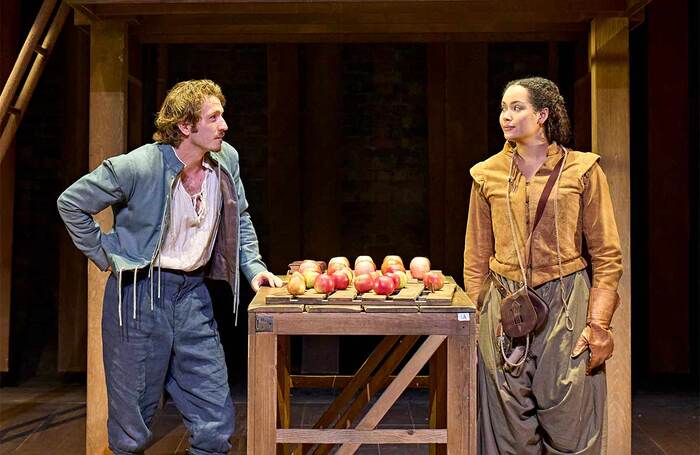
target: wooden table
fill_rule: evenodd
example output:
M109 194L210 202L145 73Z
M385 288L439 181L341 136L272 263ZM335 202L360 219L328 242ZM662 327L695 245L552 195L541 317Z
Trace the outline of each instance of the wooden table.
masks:
M341 444L336 454L352 454L362 444L432 444L431 453L446 453L451 455L476 453L476 326L474 318L474 306L458 286L450 305L364 305L360 302L343 305L288 303L271 305L266 303L266 296L280 292L269 288L262 288L249 306L247 449L249 454L304 453L314 444L327 444L316 447L315 454L329 453L332 444ZM290 411L289 338L293 335L385 335L382 340L312 429L290 428ZM430 361L430 429L376 429L379 422L428 361ZM381 395L361 419L356 421L373 394L382 391ZM392 375L401 362L411 354L400 370Z

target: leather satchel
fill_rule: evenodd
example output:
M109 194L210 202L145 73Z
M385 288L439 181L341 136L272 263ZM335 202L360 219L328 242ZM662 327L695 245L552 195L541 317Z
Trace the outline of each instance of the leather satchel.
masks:
M545 302L536 291L528 286L523 286L511 294L507 290L495 277L491 276L491 281L500 294L502 298L500 306L502 328L505 334L512 338L517 338L522 337L542 327L548 318L549 308Z
M500 308L502 329L505 334L512 338L520 338L542 327L548 318L549 307L533 288L524 285L513 293L509 293L505 288L496 278L492 277L492 280L502 297ZM526 242L526 256L527 268L529 268L531 257L531 247L532 233L539 222L542 216L550 194L564 161L563 156L557 163L552 171L540 197L537 208L532 230Z

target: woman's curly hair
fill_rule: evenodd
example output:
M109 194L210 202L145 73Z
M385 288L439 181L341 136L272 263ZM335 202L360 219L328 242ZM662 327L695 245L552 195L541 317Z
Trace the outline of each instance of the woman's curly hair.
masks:
M155 120L156 131L153 135L154 140L161 143L169 144L175 147L179 146L184 137L178 127L178 123L188 123L195 126L201 118L201 111L204 101L210 96L218 97L223 107L226 101L220 86L211 80L203 80L190 80L177 83L168 93Z
M567 113L564 99L561 95L557 86L555 83L547 79L539 77L531 77L522 79L514 80L508 83L504 89L504 93L510 86L517 85L524 87L528 92L531 104L537 112L548 107L549 114L547 119L544 123L544 129L546 137L549 142L556 142L559 144L567 144L570 139L570 121Z

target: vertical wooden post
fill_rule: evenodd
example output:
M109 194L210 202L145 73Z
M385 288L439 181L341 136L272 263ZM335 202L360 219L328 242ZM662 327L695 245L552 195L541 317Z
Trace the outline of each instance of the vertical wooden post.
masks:
M269 249L270 253L268 258L270 269L276 273L285 273L288 263L301 258L301 202L302 196L300 178L299 133L299 79L298 44L270 44L268 48L268 131L267 176L267 209L274 224L270 227Z
M6 372L9 368L10 303L11 293L12 259L14 192L15 162L15 153L14 144L11 144L5 156L0 162L0 371ZM6 81L11 72L19 51L19 0L14 0L0 2L0 80Z
M441 429L447 427L447 368L448 370L447 357L448 341L445 341L438 349L430 360L429 366L430 370L429 409L429 424L431 429ZM438 444L431 444L429 451L430 455L444 455L447 451L446 445Z
M128 42L127 23L120 21L96 21L91 24L91 48L89 150L89 165L92 170L105 159L125 152L127 144L127 116ZM88 368L86 438L86 454L105 454L110 453L107 448L107 403L102 354L101 319L104 286L108 276L91 263L88 267ZM113 221L111 211L108 209L95 216L102 229L110 229Z
M630 360L631 280L630 231L629 92L629 30L627 18L597 18L592 21L590 32L589 59L591 71L592 150L602 156L603 168L606 173L610 186L618 229L620 235L625 269L619 288L621 305L612 321L615 328L615 356L607 364L608 396L608 453L624 455L631 453L631 364Z
M87 264L81 251L76 248L64 229L59 237L58 298L58 370L62 372L86 371L87 316ZM88 113L89 103L86 96L89 86L89 38L84 31L76 27L65 27L66 46L69 50L65 55L66 105L66 126L63 147L63 174L61 179L62 187L67 187L88 171L88 132L85 127L89 117Z
M484 114L488 111L488 49L486 43L449 43L446 49L446 73L445 120L446 142L445 165L446 174L444 179L445 191L445 219L450 221L445 224L445 251L446 261L444 267L445 273L457 277L458 283L462 282L464 241L471 181L468 173L470 166L483 159L485 151L488 155L494 152L486 150L488 145L488 116Z

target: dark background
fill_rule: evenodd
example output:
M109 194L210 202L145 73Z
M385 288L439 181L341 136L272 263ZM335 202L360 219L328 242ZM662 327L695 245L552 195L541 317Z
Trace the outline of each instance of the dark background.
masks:
M633 390L670 386L697 387L698 375L699 199L698 135L699 131L698 4L694 1L653 2L646 7L644 20L630 30L631 198ZM429 212L428 173L427 44L339 44L338 114L341 120L336 161L339 171L325 179L303 179L302 188L289 188L289 192L323 192L330 184L342 188L337 194L339 240L334 249L318 250L302 235L298 240L301 253L326 260L331 256L369 254L378 262L386 253L399 254L406 260L430 252ZM10 371L1 375L1 385L15 385L34 378L84 381L80 367L60 371L58 356L59 245L67 235L55 210L55 200L76 172L73 152L64 139L69 117L77 108L65 87L68 75L86 75L86 56L74 43L90 39L69 19L35 93L16 138L17 168L15 189ZM225 116L230 128L226 139L240 151L242 176L265 262L282 265L299 257L271 258L268 252L270 231L288 228L283 220L265 210L268 198L286 198L289 194L270 194L266 178L268 142L267 44L169 45L168 87L181 80L208 77L220 83L228 100ZM510 79L541 74L558 81L571 113L586 107L574 105L574 86L581 73L580 42L540 43L488 43L488 150L483 150L480 160L501 149L502 135L497 120L502 87ZM216 310L234 383L245 378L246 323L233 326L225 288L214 289L222 299ZM130 138L132 147L150 140L157 101L156 47L144 44L138 63L143 83L142 135ZM316 127L312 116L302 117L299 164L304 176L323 163L308 159L305 130ZM19 4L18 50L42 2L34 0ZM299 45L299 86L313 75L306 53L316 52L314 45ZM340 342L341 371L353 368L359 358L348 339ZM302 230L319 214L302 199ZM574 139L575 148L590 151L590 136L578 134ZM302 114L314 106L302 87L299 103ZM434 263L461 281L461 270ZM242 301L250 301L253 292L242 285ZM467 191L462 186L448 191ZM558 57L552 67L552 52Z

